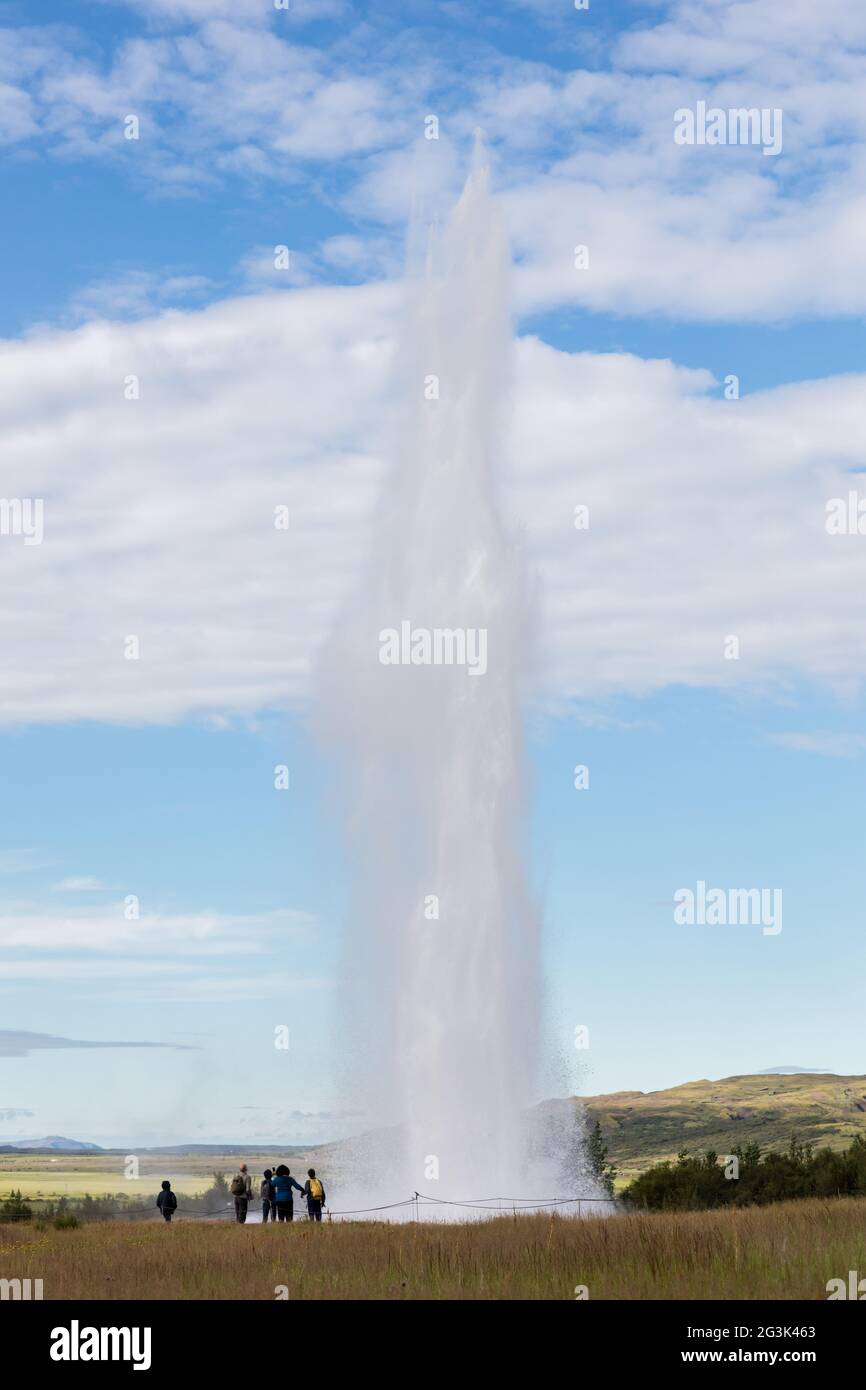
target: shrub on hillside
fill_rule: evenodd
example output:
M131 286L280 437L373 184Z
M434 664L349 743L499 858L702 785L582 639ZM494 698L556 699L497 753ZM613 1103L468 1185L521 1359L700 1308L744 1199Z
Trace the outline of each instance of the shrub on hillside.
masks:
M683 1149L675 1163L665 1162L652 1167L632 1182L622 1194L623 1200L633 1207L652 1210L693 1210L767 1203L812 1196L866 1195L866 1139L858 1135L847 1149L839 1151L824 1148L815 1152L812 1145L800 1143L793 1135L787 1150L763 1153L757 1144L742 1145L732 1150L737 1162L737 1177L728 1176L733 1165L723 1163L714 1151L695 1156Z

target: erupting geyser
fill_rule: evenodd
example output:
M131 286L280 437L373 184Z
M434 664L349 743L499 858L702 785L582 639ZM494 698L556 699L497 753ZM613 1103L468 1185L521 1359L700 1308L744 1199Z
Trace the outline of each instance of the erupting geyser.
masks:
M532 609L524 555L503 528L496 499L508 413L512 335L507 302L509 255L483 159L476 153L475 165L445 230L431 242L396 361L405 410L396 456L374 524L372 560L323 655L320 694L328 739L338 744L355 864L350 906L348 980L353 1081L390 1131L386 1153L378 1146L356 1192L393 1200L414 1190L440 1199L526 1193L527 1116L536 1061L539 1006L539 926L526 883L521 703L532 665ZM532 1187L540 1186L536 1155Z

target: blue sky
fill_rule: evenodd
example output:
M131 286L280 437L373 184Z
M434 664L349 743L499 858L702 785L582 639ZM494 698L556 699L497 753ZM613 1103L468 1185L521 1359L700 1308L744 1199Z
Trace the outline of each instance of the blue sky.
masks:
M262 0L46 0L0 5L0 146L7 213L0 226L3 496L45 498L45 543L3 535L0 856L0 1138L60 1132L105 1143L331 1139L364 1121L338 1088L341 943L349 904L341 817L327 756L310 734L310 668L336 608L359 571L393 410L388 376L411 194L440 216L460 188L475 126L484 127L513 251L517 374L503 501L541 579L539 666L527 727L533 773L532 878L544 910L549 1046L584 1093L657 1087L793 1062L860 1073L859 1004L866 538L827 535L824 508L866 469L864 353L866 189L866 19L844 4L771 3L532 3L383 6L296 0L287 15ZM674 146L673 111L699 101L785 110L784 149ZM702 879L717 886L782 888L784 929L674 925L672 894ZM18 1034L149 1047L29 1047ZM141 635L142 661L122 661L126 634ZM289 538L273 531L278 503L291 507ZM590 505L592 529L574 532L573 509ZM273 247L291 247L289 271L274 270ZM573 268L575 244L590 246L590 270ZM272 1048L279 1024L292 1032L288 1055ZM574 790L575 764L589 765L590 789ZM742 640L738 662L721 655L730 633ZM141 400L123 399L128 374L140 378ZM140 118L140 140L123 140L128 114ZM574 1051L575 1026L589 1027L591 1047ZM727 374L739 376L740 399L723 398ZM422 137L430 112L441 122L437 142ZM273 788L279 764L291 769L288 791ZM140 899L139 921L123 917L128 894Z

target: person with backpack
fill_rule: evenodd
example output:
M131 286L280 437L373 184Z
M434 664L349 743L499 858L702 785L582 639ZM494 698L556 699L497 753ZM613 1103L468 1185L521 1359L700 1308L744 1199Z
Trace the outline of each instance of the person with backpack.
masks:
M265 1169L260 1187L260 1195L262 1202L262 1223L267 1225L269 1218L274 1223L277 1219L277 1204L272 1169Z
M315 1169L311 1168L308 1172L308 1178L303 1190L307 1198L308 1216L310 1220L322 1222L322 1210L326 1203L325 1191L322 1183L316 1176Z
M247 1169L246 1163L241 1163L238 1172L232 1180L230 1187L230 1192L234 1199L236 1219L239 1223L246 1223L248 1205L252 1195L252 1181Z
M293 1221L293 1188L303 1195L304 1189L291 1175L288 1167L281 1163L276 1170L273 1181L276 1197L276 1210L279 1221Z
M156 1205L161 1211L165 1221L169 1223L171 1222L173 1214L177 1207L177 1200L175 1195L171 1190L170 1182L167 1180L163 1180L161 1186L161 1190L156 1200Z

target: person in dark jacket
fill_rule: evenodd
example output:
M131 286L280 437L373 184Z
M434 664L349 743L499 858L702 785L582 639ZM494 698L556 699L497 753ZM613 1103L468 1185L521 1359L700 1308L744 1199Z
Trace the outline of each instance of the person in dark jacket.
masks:
M177 1200L175 1195L171 1190L170 1182L164 1179L161 1184L161 1191L156 1200L156 1205L161 1211L165 1221L171 1223L173 1213L177 1207Z
M293 1190L297 1190L303 1195L305 1190L291 1175L287 1165L281 1164L277 1167L273 1180L275 1192L277 1216L280 1221L293 1221Z
M308 1172L308 1178L303 1190L307 1200L308 1216L311 1221L322 1221L322 1210L326 1202L325 1190L321 1181L316 1176L315 1169L311 1168Z
M262 1202L262 1223L266 1225L269 1219L275 1223L277 1219L277 1205L272 1170L265 1169L260 1188L260 1194Z

